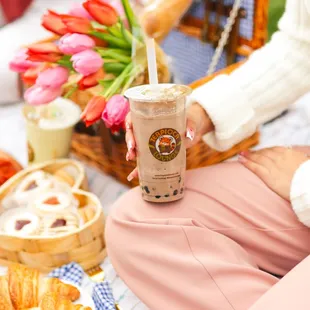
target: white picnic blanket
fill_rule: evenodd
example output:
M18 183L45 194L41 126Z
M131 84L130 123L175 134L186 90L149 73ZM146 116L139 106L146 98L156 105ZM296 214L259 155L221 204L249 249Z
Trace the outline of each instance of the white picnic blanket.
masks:
M290 110L287 114L269 124L262 127L261 134L261 142L258 147L260 148L275 145L310 145L310 94L303 98L295 105ZM27 152L25 140L25 133L23 120L21 116L21 104L9 106L0 106L0 149L10 152L14 156L23 164L25 165L27 161ZM117 182L112 178L91 167L86 167L90 188L99 198L102 204L105 213L109 214L111 208L114 201L129 188ZM102 263L102 268L105 270L106 278L112 283L112 287L115 298L123 310L143 310L147 309L117 275L108 258Z

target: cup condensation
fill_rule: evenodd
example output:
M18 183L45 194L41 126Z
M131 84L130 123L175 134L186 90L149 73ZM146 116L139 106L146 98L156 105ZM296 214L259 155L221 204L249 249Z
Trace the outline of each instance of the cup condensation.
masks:
M67 158L69 155L74 127L76 125L80 118L81 111L78 105L77 105L69 99L59 98L45 106L31 106L26 104L23 108L23 113L26 124L26 133L28 152L28 162L29 164L42 162L54 159L63 158ZM46 113L55 113L57 114L49 119L37 118L34 116L36 115L42 114L42 110Z
M147 85L139 86L129 89L125 94L130 103L134 134L137 146L137 161L140 185L143 199L152 202L169 202L181 199L184 195L184 182L186 166L186 150L185 146L186 114L185 106L187 96L191 93L191 89L187 86L171 84L160 84L156 85Z

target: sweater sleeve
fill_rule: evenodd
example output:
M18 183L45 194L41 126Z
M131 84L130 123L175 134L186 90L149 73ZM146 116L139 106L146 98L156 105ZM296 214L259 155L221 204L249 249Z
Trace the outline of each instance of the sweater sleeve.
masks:
M299 167L295 173L292 181L290 195L292 206L297 216L302 223L310 228L310 160L308 160Z
M215 149L222 151L226 150L253 134L259 125L275 117L286 109L300 97L310 90L310 17L307 0L287 0L286 10L279 24L280 31L275 34L270 42L260 49L252 54L248 61L230 75L221 75L204 85L194 90L189 102L198 102L206 111L214 124L215 130L207 134L203 138L205 142Z

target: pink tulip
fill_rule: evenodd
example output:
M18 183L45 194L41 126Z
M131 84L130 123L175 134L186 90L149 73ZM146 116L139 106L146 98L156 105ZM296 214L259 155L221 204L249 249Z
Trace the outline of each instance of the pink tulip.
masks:
M38 105L45 104L49 103L54 100L62 94L62 88L45 88L40 86L34 85L26 91L24 95L25 99L29 104L34 105Z
M67 82L69 77L69 70L63 67L59 66L57 67L51 68L44 71L39 74L37 79L36 82L36 86L38 86L44 88L51 88L55 89L56 88L60 88L63 84Z
M67 34L60 39L59 46L58 46L61 51L65 54L72 55L79 53L88 49L92 49L95 45L95 41L87 35L74 33L75 34Z
M11 70L20 73L22 73L33 67L37 66L38 64L31 61L27 60L28 56L27 51L28 53L28 49L24 48L20 50L16 53L16 54L12 61L9 64L10 71Z
M71 9L68 14L72 16L80 17L90 19L88 20L92 20L92 18L91 16L83 6L82 4L74 3Z
M103 65L103 60L99 54L92 50L86 50L84 51L76 54L71 57L72 63L73 61L73 66L76 71L84 76L87 76L98 71Z
M105 107L105 109L102 114L102 120L104 121L107 128L115 127L119 127L124 121L129 111L129 104L128 100L121 95L114 95L107 103Z

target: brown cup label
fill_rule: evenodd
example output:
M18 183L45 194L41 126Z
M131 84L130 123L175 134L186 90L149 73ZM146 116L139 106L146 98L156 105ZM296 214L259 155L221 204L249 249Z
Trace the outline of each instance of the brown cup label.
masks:
M178 154L180 150L182 141L181 137L178 131L174 129L170 128L164 128L156 131L152 134L149 140L149 148L152 155L158 160L163 162L167 162L173 160Z

